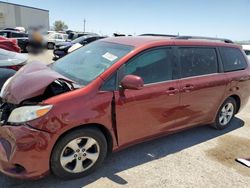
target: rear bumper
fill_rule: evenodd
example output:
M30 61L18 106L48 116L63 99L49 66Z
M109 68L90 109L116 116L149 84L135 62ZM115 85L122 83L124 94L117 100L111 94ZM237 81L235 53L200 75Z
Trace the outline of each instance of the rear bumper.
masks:
M48 151L49 146L50 134L42 131L36 130L24 125L18 126L7 126L5 125L0 127L0 171L5 174L12 177L23 179L37 179L43 177L49 173L49 161L50 155Z

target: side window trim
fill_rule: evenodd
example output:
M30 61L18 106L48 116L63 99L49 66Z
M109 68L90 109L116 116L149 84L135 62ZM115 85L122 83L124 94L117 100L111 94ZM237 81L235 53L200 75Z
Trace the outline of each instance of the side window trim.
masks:
M222 65L223 67L221 60L219 56L220 56L218 52L218 48L214 46L176 46L176 51L178 59L178 61L180 72L180 78L178 79L187 79L197 77L202 77L204 76L217 74L223 72ZM180 51L179 49L181 48L201 48L212 49L214 50L216 54L217 68L217 72L215 73L204 74L193 76L183 77L182 70L182 68L180 59L181 55L180 57Z
M223 64L221 54L219 50L219 47L216 47L217 60L218 66L218 72L220 73L224 73Z

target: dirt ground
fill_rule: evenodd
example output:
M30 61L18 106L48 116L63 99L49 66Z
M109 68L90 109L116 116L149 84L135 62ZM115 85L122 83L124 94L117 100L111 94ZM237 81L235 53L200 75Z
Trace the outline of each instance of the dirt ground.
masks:
M116 187L209 187L250 187L250 169L236 162L234 158L241 157L250 157L250 101L246 107L242 110L232 122L231 126L227 129L222 131L218 131L206 126L194 128L186 131L134 146L109 156L102 167L94 173L87 177L81 179L66 181L58 179L52 175L36 181L25 181L13 179L0 174L0 187L37 187L41 188L72 187ZM51 62L52 56L52 52L48 50L45 54L35 57L30 57L33 59L39 59L47 63Z

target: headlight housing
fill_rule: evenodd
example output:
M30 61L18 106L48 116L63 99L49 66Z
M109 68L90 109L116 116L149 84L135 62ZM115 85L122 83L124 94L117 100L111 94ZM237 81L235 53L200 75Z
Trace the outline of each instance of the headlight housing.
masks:
M14 109L11 113L8 119L8 122L11 123L22 123L36 119L43 116L49 112L51 110L52 106L53 105L48 105L44 106L25 106Z

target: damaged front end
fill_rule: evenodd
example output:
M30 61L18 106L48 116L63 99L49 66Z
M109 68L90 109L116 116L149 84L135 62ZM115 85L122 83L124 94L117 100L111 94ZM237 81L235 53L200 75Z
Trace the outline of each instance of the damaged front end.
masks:
M12 77L8 80L6 82L2 88L0 95L0 121L2 125L7 123L12 111L17 108L26 106L37 105L43 101L54 96L76 89L73 84L73 81L54 71L44 64L39 62L33 62L28 64L21 69Z
M39 178L49 173L49 159L48 152L51 147L48 143L51 138L51 134L45 131L40 130L30 126L28 122L44 116L52 109L53 105L43 103L43 101L49 98L75 89L71 80L52 70L43 63L34 62L29 64L28 64L21 69L12 77L7 80L2 88L0 95L2 103L0 105L0 172L13 177L20 178ZM35 159L40 162L35 164L29 162Z

